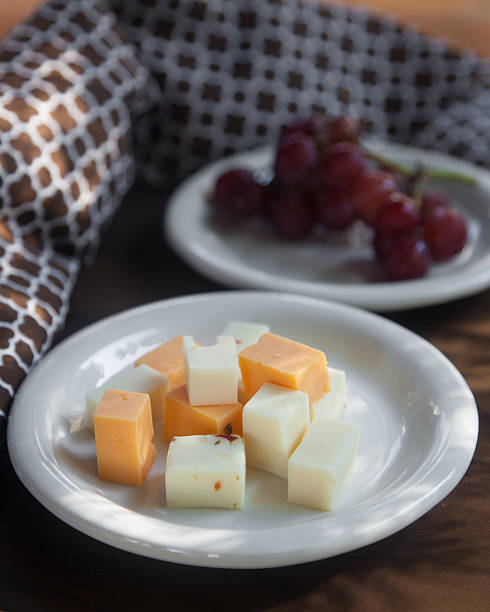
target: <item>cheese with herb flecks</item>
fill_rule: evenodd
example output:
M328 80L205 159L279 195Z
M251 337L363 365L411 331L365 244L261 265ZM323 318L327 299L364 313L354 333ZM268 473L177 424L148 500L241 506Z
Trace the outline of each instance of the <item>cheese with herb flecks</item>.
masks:
M198 435L194 436L175 437L169 445L166 463L165 477L166 505L171 508L210 507L215 508L242 509L244 505L245 493L246 466L243 439L239 436L215 435Z

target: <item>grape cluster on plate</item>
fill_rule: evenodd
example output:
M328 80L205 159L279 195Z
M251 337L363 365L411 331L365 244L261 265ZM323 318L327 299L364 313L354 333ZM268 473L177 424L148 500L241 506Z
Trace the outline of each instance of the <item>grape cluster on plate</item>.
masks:
M446 261L461 251L467 242L466 220L451 206L446 195L439 191L425 190L423 184L430 173L422 168L408 171L394 162L384 159L367 150L361 141L362 126L359 120L345 116L329 120L323 116L316 115L285 126L280 135L269 180L264 183L263 176L244 168L231 169L219 176L209 200L216 215L229 219L238 220L261 214L283 238L293 240L305 239L320 227L330 231L344 231L359 219L372 228L372 244L374 253L389 280L403 280L424 276L432 263Z

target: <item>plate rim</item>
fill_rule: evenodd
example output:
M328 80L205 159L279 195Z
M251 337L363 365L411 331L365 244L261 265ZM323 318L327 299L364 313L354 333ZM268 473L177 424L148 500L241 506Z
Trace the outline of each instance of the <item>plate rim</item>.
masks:
M472 460L477 443L479 426L477 406L472 392L461 374L445 355L425 339L391 320L356 307L288 293L251 291L221 291L195 294L156 301L119 312L89 325L62 341L41 360L23 382L15 398L7 430L8 451L15 471L26 488L54 515L83 533L105 543L130 552L160 560L192 565L227 568L268 568L309 562L330 557L366 546L398 532L434 507L452 491L464 476ZM78 516L60 506L38 483L34 475L41 467L28 462L17 449L14 437L17 424L16 407L23 402L32 380L43 373L57 356L82 340L95 336L100 328L117 324L129 317L140 317L148 310L163 308L185 302L199 302L204 299L221 299L225 296L243 296L271 300L282 299L309 302L315 307L328 310L349 310L350 314L414 337L437 356L451 372L458 387L464 389L469 403L466 407L472 422L472 449L467 448L457 466L453 466L451 478L446 477L418 506L415 512L398 513L403 519L393 528L383 528L378 524L377 529L368 533L349 546L332 546L326 555L322 547L318 547L290 558L278 557L276 553L262 554L259 560L255 552L224 553L209 555L204 552L159 547L145 546L128 538L121 540L121 535L99 526L92 520ZM207 532L211 529L171 524L170 529L176 532L203 531ZM241 529L248 534L253 532L270 533L291 529L291 525L268 529ZM143 515L144 521L168 523L164 520ZM303 523L295 526L299 534L306 527ZM425 478L438 466L439 462L426 473ZM239 529L214 531L236 533ZM142 516L126 508L127 512L137 514L140 521ZM109 505L116 504L108 499ZM76 491L72 491L72 495L77 495Z
M204 276L232 288L264 290L294 293L346 303L378 312L403 310L439 304L472 295L490 287L490 267L481 266L469 273L464 268L454 276L450 276L451 282L445 282L447 277L427 277L412 280L369 283L352 283L346 284L331 282L324 283L279 277L250 268L242 262L231 262L223 258L216 257L200 244L188 243L181 223L177 221L179 202L185 192L195 184L229 166L250 163L250 158L270 155L273 149L270 145L236 153L211 162L190 175L179 184L169 197L162 218L163 235L170 246L186 263ZM431 165L452 167L473 177L477 182L487 184L490 191L490 171L459 158L437 151L375 139L371 139L366 142L373 147L395 155L422 155Z

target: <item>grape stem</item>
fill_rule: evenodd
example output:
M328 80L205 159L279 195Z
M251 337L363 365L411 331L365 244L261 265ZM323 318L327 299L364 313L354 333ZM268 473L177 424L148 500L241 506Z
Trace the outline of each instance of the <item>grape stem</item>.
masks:
M475 185L476 181L474 177L465 174L439 168L425 168L425 172L428 179L435 179L459 182L470 185ZM411 177L416 169L404 164L396 162L370 150L363 146L362 149L364 155L381 165L394 170L406 177Z

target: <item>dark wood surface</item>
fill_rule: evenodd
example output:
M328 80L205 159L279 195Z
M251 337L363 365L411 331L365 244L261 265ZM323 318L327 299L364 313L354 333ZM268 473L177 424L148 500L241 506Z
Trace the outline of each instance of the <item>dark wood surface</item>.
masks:
M427 338L449 357L465 377L477 399L480 415L480 436L474 460L462 482L443 502L410 526L383 541L339 557L298 566L254 571L222 570L176 565L129 554L89 538L53 516L26 491L11 467L5 446L0 450L0 610L64 611L155 610L272 610L281 612L303 610L363 611L380 610L485 611L490 607L490 290L475 296L440 306L392 314L388 317ZM64 336L108 315L133 306L177 295L223 289L191 270L168 249L161 236L161 218L164 202L161 194L139 189L128 197L108 232L95 263L83 271L74 294Z
M410 526L383 541L339 557L293 567L255 571L218 570L175 565L136 556L95 541L55 518L27 492L12 469L5 445L0 448L0 610L15 611L210 610L270 610L288 612L304 610L363 611L488 611L490 602L490 290L476 296L440 306L387 315L392 319L425 337L446 354L460 370L475 394L480 413L480 434L475 457L463 481L443 502ZM160 219L164 202L159 194L140 191L128 198L108 233L94 265L83 271L74 294L63 338L100 318L127 308L172 296L224 288L193 272L170 251L162 240ZM487 0L412 0L349 0L389 12L431 34L442 35L459 46L470 46L482 55L489 55L489 4ZM19 11L32 0L19 0Z

